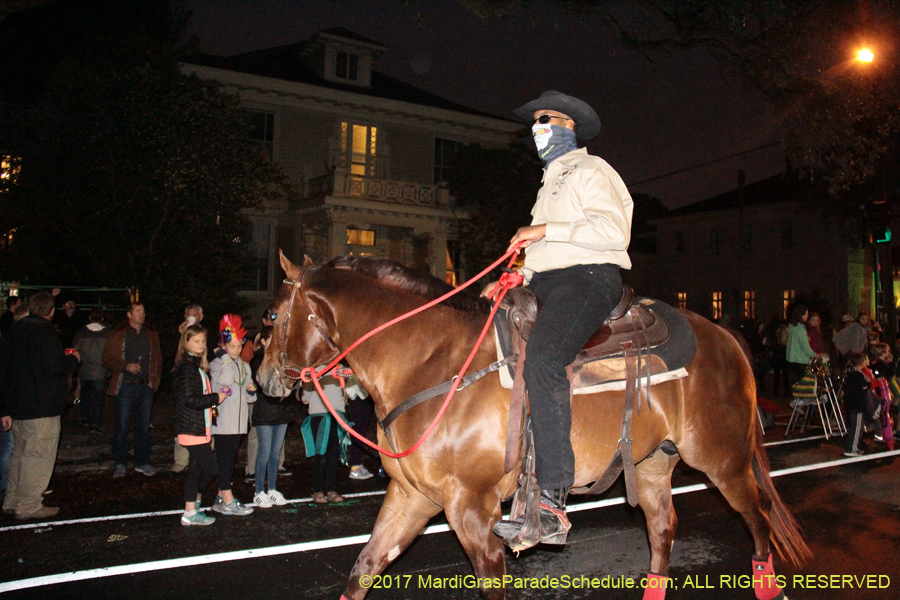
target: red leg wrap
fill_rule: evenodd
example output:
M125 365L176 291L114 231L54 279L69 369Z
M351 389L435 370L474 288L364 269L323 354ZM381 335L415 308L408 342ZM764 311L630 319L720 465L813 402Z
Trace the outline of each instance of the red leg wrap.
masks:
M752 560L753 570L753 580L754 590L757 600L782 600L784 597L782 590L777 583L772 561L771 552L766 561Z
M347 597L342 594L341 599L339 600L349 600Z
M669 578L657 574L649 573L646 578L647 583L642 600L664 600L666 593L666 586Z

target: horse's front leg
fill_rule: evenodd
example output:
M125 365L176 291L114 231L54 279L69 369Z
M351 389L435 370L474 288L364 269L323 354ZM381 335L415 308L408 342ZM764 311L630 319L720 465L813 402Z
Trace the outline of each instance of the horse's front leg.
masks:
M426 525L430 518L440 512L441 507L408 485L403 486L396 480L392 480L388 487L385 500L381 508L370 539L360 554L352 571L343 598L350 600L361 600L366 596L369 586L360 586L360 578L364 576L373 577L382 573L384 569L404 551Z
M501 498L497 488L485 492L466 490L456 487L444 510L448 520L473 565L476 577L482 581L481 593L484 598L492 600L503 600L505 596L505 588L501 584L506 573L505 549L501 539L493 533L492 528L501 516Z
M672 503L671 486L672 471L679 460L678 455L670 456L658 449L653 456L636 465L636 479L639 504L645 515L651 551L650 573L647 578L648 583L643 596L644 600L664 600L671 552L677 523L677 517Z

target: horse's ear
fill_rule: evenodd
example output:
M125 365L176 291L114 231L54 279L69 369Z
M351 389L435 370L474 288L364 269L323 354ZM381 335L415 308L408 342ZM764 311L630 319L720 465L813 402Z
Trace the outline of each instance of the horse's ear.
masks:
M305 267L313 266L313 262L309 255L305 254L304 254L304 258L303 265Z
M295 280L299 275L300 269L296 266L285 256L283 252L279 248L280 263L282 268L286 274L287 278L291 280Z

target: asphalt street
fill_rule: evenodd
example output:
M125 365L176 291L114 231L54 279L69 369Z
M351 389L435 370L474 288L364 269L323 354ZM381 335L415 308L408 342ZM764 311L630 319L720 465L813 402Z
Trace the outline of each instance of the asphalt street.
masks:
M349 495L344 503L319 507L309 501L309 462L287 462L294 474L278 486L293 503L241 517L220 517L212 527L188 528L179 526L179 501L184 476L161 473L152 479L133 472L123 479L111 480L107 465L67 456L54 478L47 503L64 507L59 518L47 523L23 523L5 517L0 524L0 589L20 587L1 594L5 598L126 598L133 600L148 598L340 598L349 573L378 513L387 480L350 481L342 467L340 490ZM787 595L793 599L883 599L900 597L900 562L896 558L900 534L900 461L895 456L844 464L840 440L817 439L768 447L773 471L837 461L837 465L778 476L775 484L802 524L815 555L811 563L797 570L776 559L776 573L785 576ZM612 500L609 506L570 512L573 528L568 546L558 549L538 548L507 559L509 575L528 588L508 590L509 599L599 598L637 600L643 592L622 587L643 577L650 560L642 512ZM666 598L754 598L743 576L749 576L752 545L747 528L714 489L678 494L674 502L680 519L670 570L675 585ZM471 586L472 568L452 532L441 531L441 519L431 522L439 532L422 535L376 582L369 599L473 599L481 597ZM675 488L703 483L702 477L687 469L676 471ZM167 451L165 432L154 432L154 450L162 459ZM240 481L233 486L238 497L249 501L252 485ZM616 499L624 493L620 485L598 499ZM767 437L780 440L781 427L775 427ZM598 503L597 497L581 498L575 503ZM152 513L140 517L116 518L137 513ZM874 452L886 449L871 442Z

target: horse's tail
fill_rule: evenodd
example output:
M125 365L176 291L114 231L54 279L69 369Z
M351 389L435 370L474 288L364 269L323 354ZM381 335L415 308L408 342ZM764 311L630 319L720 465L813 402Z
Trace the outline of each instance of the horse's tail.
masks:
M761 432L757 432L754 455L752 463L753 471L763 502L770 505L770 538L775 548L780 555L798 568L807 563L813 555L796 520L780 497L770 476L770 465L763 445Z

